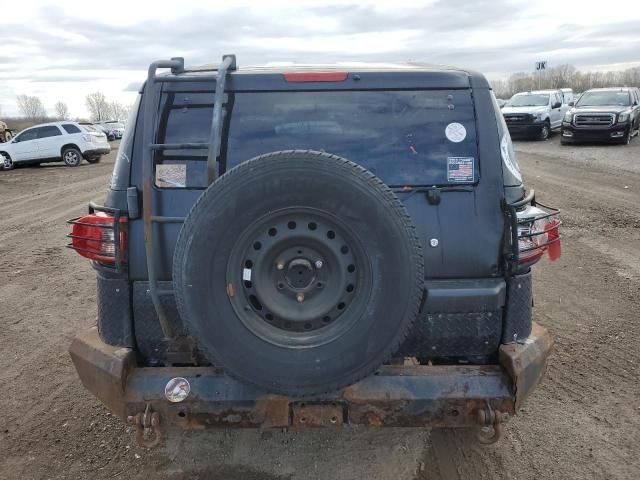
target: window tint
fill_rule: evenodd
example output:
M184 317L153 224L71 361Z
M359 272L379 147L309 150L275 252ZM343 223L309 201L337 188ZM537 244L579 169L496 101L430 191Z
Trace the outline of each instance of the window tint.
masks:
M313 92L264 92L238 93L230 97L225 129L228 133L222 146L227 170L259 154L288 149L312 149L336 154L357 162L377 175L390 186L421 185L436 185L454 183L474 183L478 178L475 119L470 90L441 91L335 91ZM209 136L212 114L211 105L193 103L190 107L170 108L160 134L162 143L207 142ZM165 165L177 162L187 167L165 169L162 177L174 186L206 186L206 166L203 160L207 151L166 152L159 160ZM193 185L201 178L205 185Z
M26 131L25 131L20 134L16 137L16 141L21 142L37 139L37 129L31 129Z
M62 126L67 133L71 134L80 133L81 131L79 127L78 129L78 126L71 124L63 124Z
M56 126L46 126L44 127L40 127L36 129L38 138L41 139L61 135L60 129Z

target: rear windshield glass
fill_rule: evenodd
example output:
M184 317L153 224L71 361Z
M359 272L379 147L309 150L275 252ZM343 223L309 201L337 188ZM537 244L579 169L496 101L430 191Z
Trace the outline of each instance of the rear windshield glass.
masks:
M227 169L260 154L286 149L313 149L342 156L360 164L377 175L390 186L474 183L479 179L474 113L471 92L466 90L438 91L348 91L236 93L227 96L226 105L227 112L222 157ZM165 143L204 142L208 140L212 111L210 103L204 104L199 99L177 96L164 116L166 122L160 130ZM189 188L201 176L205 178L206 166L194 164L193 150L185 156L186 168L170 170L183 172ZM161 163L174 164L180 160L179 152L161 157ZM172 181L163 186L184 186L173 176Z
M62 126L66 132L70 134L79 133L81 132L80 127L79 129L76 125L70 124L63 124Z

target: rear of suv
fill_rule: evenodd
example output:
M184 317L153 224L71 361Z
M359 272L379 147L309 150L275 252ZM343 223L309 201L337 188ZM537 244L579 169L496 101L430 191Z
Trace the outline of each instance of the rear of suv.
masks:
M553 342L547 330L532 321L532 266L547 253L553 259L560 256L557 211L536 205L534 192L525 190L506 126L486 79L478 73L450 68L408 65L236 69L235 56L226 56L218 68L186 70L182 58L153 63L128 122L104 205L90 204L88 215L72 220L71 247L94 263L98 285L98 327L78 335L69 350L83 384L119 416L136 427L139 442L156 446L166 428L337 426L341 425L478 427L481 442L499 439L501 424L515 412L541 379ZM158 68L171 68L171 73L157 75Z
M105 135L92 129L90 130L75 122L54 122L39 125L26 129L17 134L11 141L0 145L0 155L4 157L3 169L10 169L17 165L37 164L52 162L63 162L68 166L78 166L84 158L88 163L98 163L102 156L112 151Z

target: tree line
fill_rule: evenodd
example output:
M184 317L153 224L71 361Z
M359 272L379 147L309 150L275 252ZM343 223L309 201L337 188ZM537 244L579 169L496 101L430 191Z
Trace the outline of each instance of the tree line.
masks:
M494 80L490 82L495 94L499 98L509 99L515 93L537 89L572 88L574 92L581 93L591 88L612 87L640 87L640 67L631 68L619 71L595 72L582 72L572 65L566 63L539 73L531 73L519 72L512 74L507 80Z
M71 116L67 104L61 101L56 102L53 108L53 115L49 115L41 99L37 96L30 96L25 94L21 94L16 97L18 109L22 118L31 122L40 122L53 119L62 120L70 120ZM106 96L100 92L95 92L86 96L85 101L90 117L90 121L121 120L125 120L128 116L131 106L122 104L121 102L108 100Z

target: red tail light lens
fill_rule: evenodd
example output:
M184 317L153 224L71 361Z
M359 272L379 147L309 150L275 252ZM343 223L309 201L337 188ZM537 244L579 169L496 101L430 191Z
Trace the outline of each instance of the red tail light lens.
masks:
M72 226L72 232L67 236L72 239L69 246L82 256L98 262L107 264L126 263L126 231L127 217L120 217L117 226L113 216L103 212L94 213L68 221ZM116 245L116 234L119 238Z
M285 73L284 77L287 82L338 82L346 80L348 76L347 72L295 72L291 73Z
M559 259L561 254L561 249L559 227L561 223L553 214L550 214L539 208L534 206L529 206L517 213L518 221L518 251L519 249L518 262L521 264L532 264L538 261L545 253L549 253L549 259L552 261Z

